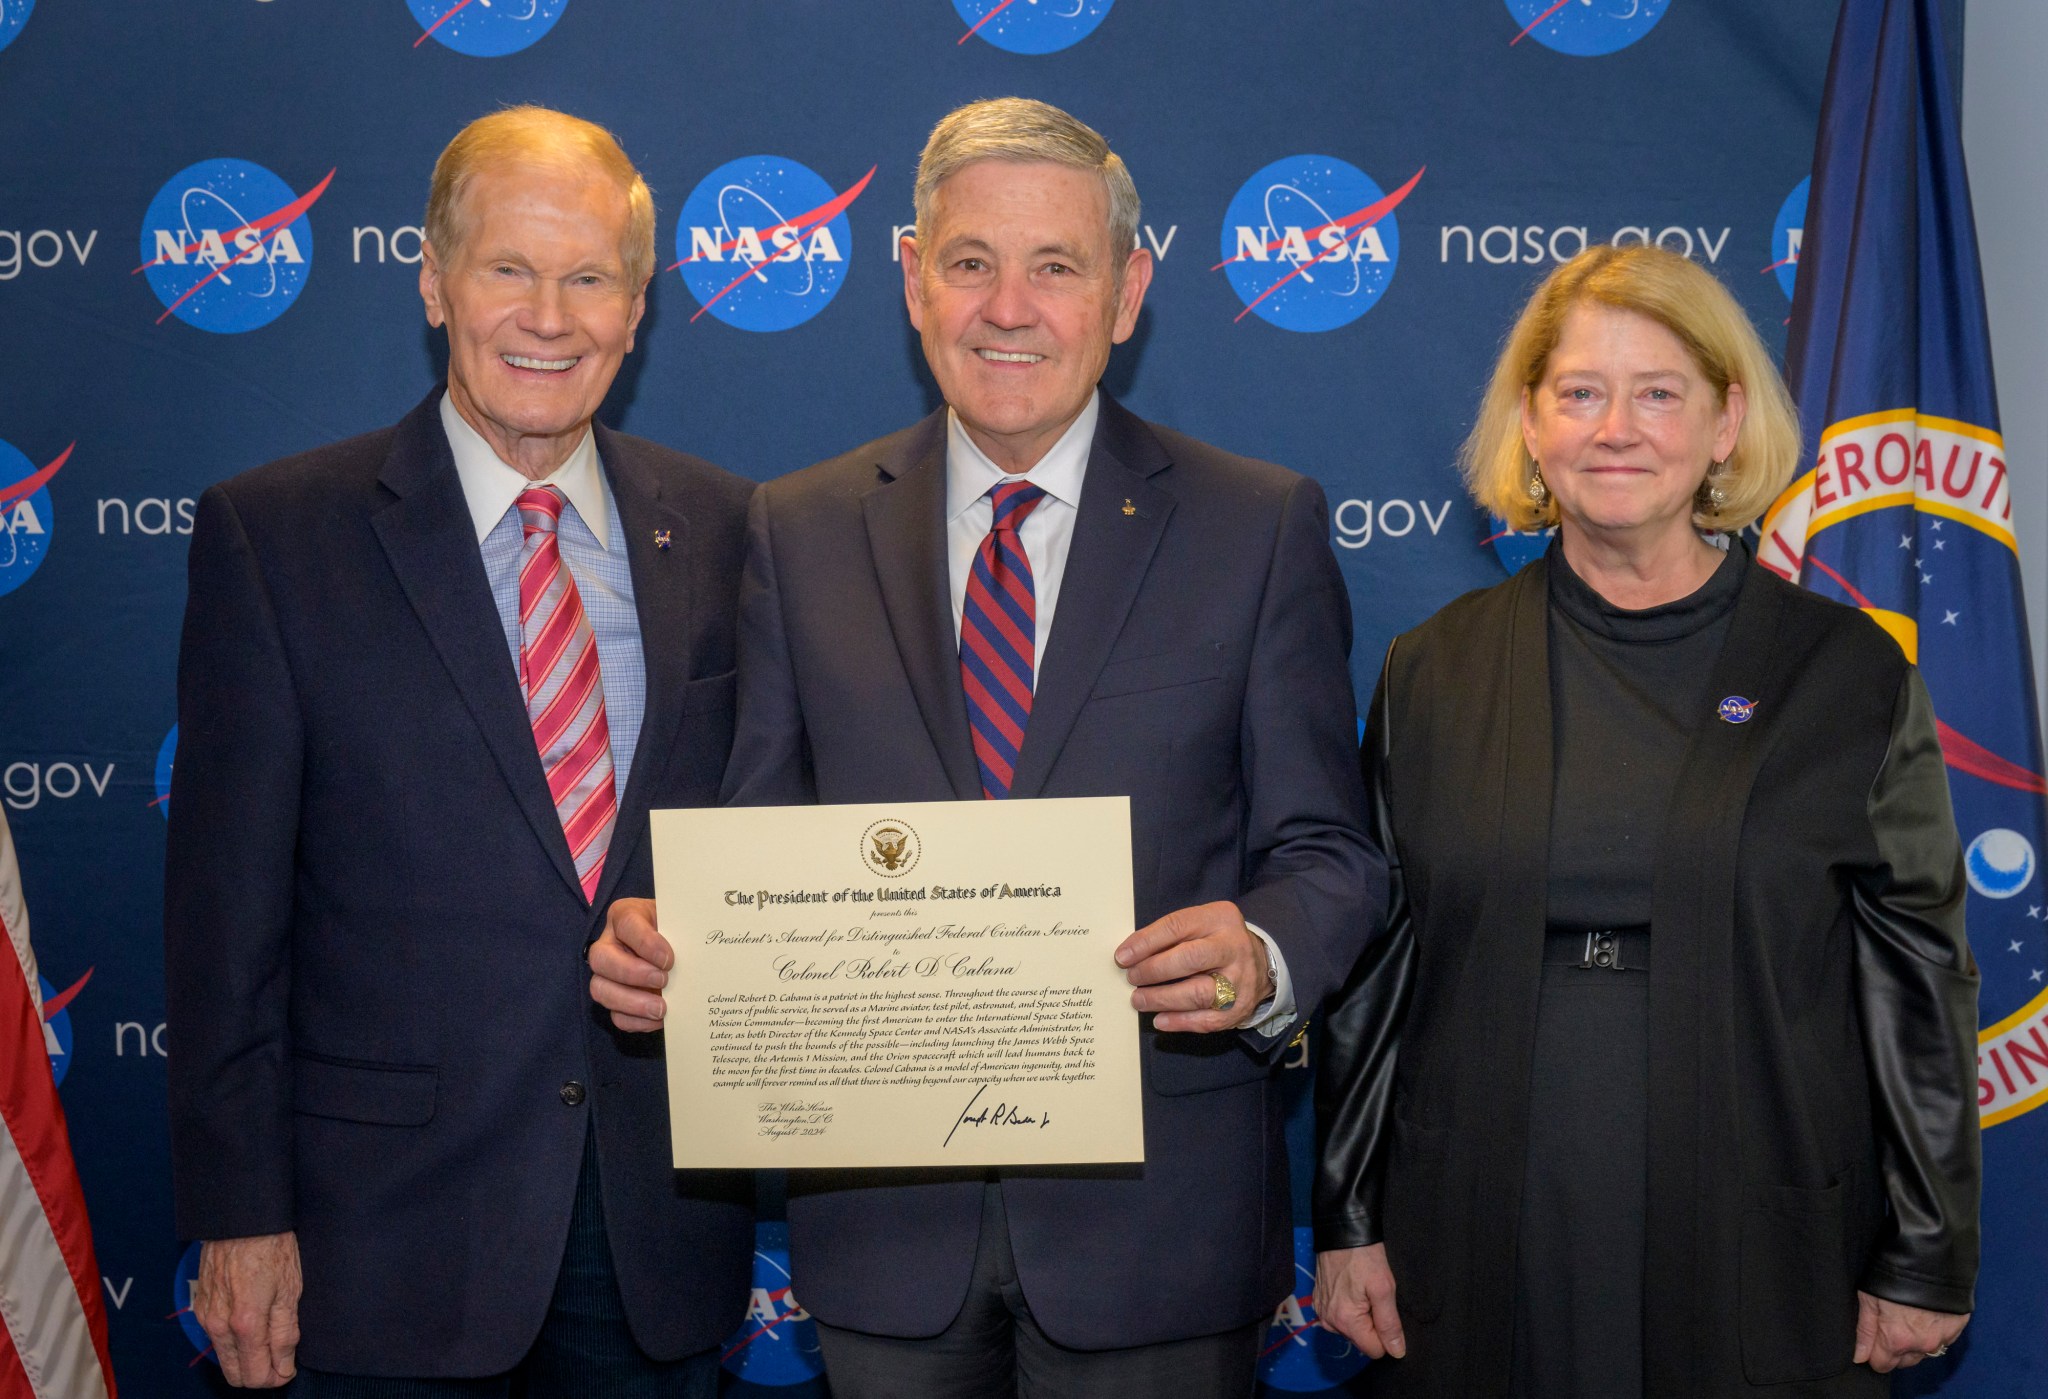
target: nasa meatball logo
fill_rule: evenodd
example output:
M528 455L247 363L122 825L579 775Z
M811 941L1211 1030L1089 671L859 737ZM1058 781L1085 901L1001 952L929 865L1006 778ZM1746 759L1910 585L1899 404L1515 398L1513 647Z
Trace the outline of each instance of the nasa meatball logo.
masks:
M93 974L93 968L89 969L72 984L61 992L54 989L50 982L39 975L38 986L42 1007L44 1042L54 1082L61 1087L73 1058L74 1034L68 1007L83 989Z
M844 285L852 243L848 210L874 177L875 166L840 194L810 168L782 156L756 155L729 161L702 179L683 205L676 233L676 260L668 270L678 270L700 306L691 323L708 313L728 325L751 331L781 331L803 324L822 312Z
M0 597L20 588L37 571L47 554L54 527L54 510L48 486L70 457L75 443L65 448L54 460L39 469L14 446L0 439Z
M173 316L198 329L218 333L239 333L262 328L285 313L304 289L315 250L308 211L326 193L335 173L332 169L305 194L297 194L279 176L259 165L232 157L202 161L175 174L157 193L145 213L140 240L141 272L165 309L157 324Z
M1259 1380L1270 1388L1295 1393L1318 1393L1332 1389L1356 1375L1367 1364L1367 1357L1342 1335L1319 1328L1312 1304L1315 1279L1315 1255L1311 1229L1295 1228L1295 1289L1277 1307L1265 1337L1259 1364Z
M1809 175L1794 186L1780 207L1774 222L1771 247L1772 260L1762 271L1774 274L1788 302L1795 295L1797 267L1801 253L1811 180Z
M567 7L569 0L407 0L408 9L424 31L412 46L417 49L430 38L455 52L474 57L498 57L521 51L546 35Z
M787 1225L779 1222L758 1223L749 1305L739 1328L726 1342L721 1352L721 1368L739 1380L765 1387L788 1387L816 1380L824 1371L815 1323L792 1294Z
M174 1271L173 1291L174 1315L187 1339L198 1354L192 1364L197 1364L199 1359L213 1359L217 1363L212 1342L193 1315L191 1291L198 1275L201 1244L193 1241L180 1257Z
M1115 0L952 0L961 20L970 26L958 42L962 45L976 37L1010 53L1040 55L1066 49L1091 35L1111 10Z
M1748 723L1754 715L1758 702L1738 695L1732 695L1722 699L1717 708L1718 717L1725 722L1738 725Z
M1671 0L1504 0L1518 30L1510 46L1529 38L1561 54L1582 57L1606 56L1634 44L1656 26L1669 7Z
M1968 846L1965 858L1966 875L1971 888L1984 897L2001 900L2015 897L2031 884L2037 861L2036 853L2030 841L2018 831L2002 828L1983 831Z
M1489 531L1482 543L1492 548L1498 560L1509 574L1514 574L1546 552L1556 532L1554 527L1529 531L1519 531L1511 528L1501 516L1488 515Z
M1220 262L1211 271L1222 270L1244 307L1235 320L1254 314L1274 326L1298 332L1330 331L1353 322L1373 307L1389 287L1398 263L1401 239L1394 211L1422 179L1422 169L1389 195L1360 168L1328 155L1294 155L1271 163L1247 180L1230 202L1223 221Z
M174 723L161 744L155 761L154 774L155 799L153 803L167 822L170 812L171 783L178 737L178 726Z
M18 35L34 9L35 0L0 0L0 50L6 49Z

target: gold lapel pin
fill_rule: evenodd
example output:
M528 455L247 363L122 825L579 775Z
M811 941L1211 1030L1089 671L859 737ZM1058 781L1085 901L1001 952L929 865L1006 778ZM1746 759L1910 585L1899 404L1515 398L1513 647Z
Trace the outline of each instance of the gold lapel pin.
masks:
M1127 517L1135 516L1138 511L1130 499L1127 497L1122 506L1122 513Z
M664 529L654 532L654 542L657 549L663 551L669 550L672 545L672 531Z

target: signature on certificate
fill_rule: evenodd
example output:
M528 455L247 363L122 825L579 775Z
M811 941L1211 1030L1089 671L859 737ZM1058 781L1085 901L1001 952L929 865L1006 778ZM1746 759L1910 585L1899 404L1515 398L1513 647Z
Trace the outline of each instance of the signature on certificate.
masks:
M1050 1113L1042 1109L1033 1112L1020 1105L1001 1102L993 1106L981 1106L978 1112L975 1107L990 1085L984 1084L979 1086L949 1131L942 1147L949 1146L953 1137L962 1126L1036 1127L1042 1130L1050 1125Z

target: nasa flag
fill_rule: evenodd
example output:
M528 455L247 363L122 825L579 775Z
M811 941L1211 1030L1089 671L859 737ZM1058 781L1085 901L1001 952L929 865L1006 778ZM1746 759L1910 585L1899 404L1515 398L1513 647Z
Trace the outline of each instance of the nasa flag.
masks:
M1806 470L1761 522L1760 563L1872 615L1920 668L1931 693L1966 858L1969 939L1982 973L1978 1091L1986 1172L1979 1314L1949 1357L1914 1372L1911 1393L1954 1369L1963 1380L2042 1373L2048 1366L2048 1271L2048 1110L2048 1006L2048 896L2043 895L2044 777L2020 574L1972 215L1939 11L1934 0L1876 0L1843 6L1835 34L1797 269L1786 369L1804 423Z
M0 1230L9 1242L0 1262L0 1395L7 1399L112 1399L114 1387L107 1345L107 1324L83 1197L46 1048L44 1014L15 853L4 815L0 812L0 931L11 952L0 966L0 1136Z

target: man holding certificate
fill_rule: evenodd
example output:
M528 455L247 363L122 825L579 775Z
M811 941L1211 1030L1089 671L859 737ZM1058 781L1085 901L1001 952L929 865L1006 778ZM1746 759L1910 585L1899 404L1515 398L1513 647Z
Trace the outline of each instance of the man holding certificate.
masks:
M817 1317L835 1395L1249 1395L1263 1325L1291 1278L1291 1223L1274 1062L1315 1005L1342 981L1382 904L1385 866L1368 840L1355 756L1349 613L1316 483L1141 421L1096 389L1111 347L1132 334L1153 267L1135 239L1138 198L1123 164L1092 129L1044 103L1007 99L962 107L937 126L919 164L916 235L901 244L907 306L948 406L916 426L764 487L754 498L742 595L738 719L724 799L735 807L1127 797L1135 934L1103 945L1137 990L1142 1164L799 1172L789 1178L792 1257L804 1305ZM673 955L644 900L618 904L591 955L594 995L626 1029L658 1029ZM911 858L904 821L862 838L884 864ZM791 1095L768 1126L799 1131L820 1105ZM1009 856L1033 880L1056 858L1026 839ZM846 966L830 948L787 960L797 976ZM809 848L794 822L785 841L797 863Z

